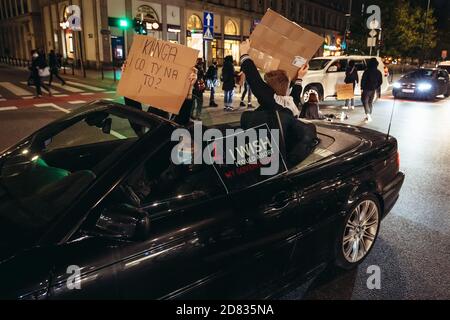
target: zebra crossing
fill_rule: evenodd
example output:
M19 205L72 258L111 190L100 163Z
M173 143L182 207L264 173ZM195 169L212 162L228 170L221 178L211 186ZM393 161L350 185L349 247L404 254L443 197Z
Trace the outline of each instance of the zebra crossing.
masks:
M97 93L111 93L108 89L73 81L67 81L65 86L59 83L53 82L51 88L51 92L54 97L67 97L76 94L87 96L93 95ZM9 100L20 99L26 100L33 99L36 93L34 86L28 86L26 81L21 81L17 83L6 81L0 81L0 102ZM42 87L43 94L48 94L48 91Z

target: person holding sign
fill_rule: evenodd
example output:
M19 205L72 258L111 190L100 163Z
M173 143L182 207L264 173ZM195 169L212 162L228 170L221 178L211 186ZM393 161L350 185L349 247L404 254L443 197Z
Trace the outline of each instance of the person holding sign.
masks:
M359 83L359 79L358 72L355 65L355 61L354 60L350 60L348 65L346 69L346 76L344 80L345 84L353 84L353 92L355 88L357 83ZM349 108L354 111L354 98L350 99L346 99L344 109L348 109Z
M270 129L280 129L280 148L289 168L296 166L310 154L317 140L317 132L314 124L304 123L298 119L300 112L297 105L294 101L299 99L302 89L302 79L308 71L308 65L306 64L299 69L290 94L290 80L286 71L281 70L277 70L269 72L265 75L265 82L261 77L254 63L248 54L250 49L251 44L248 39L240 45L241 55L241 68L244 73L252 91L261 106L254 111L243 113L241 120L241 125L244 130L263 124L267 124Z

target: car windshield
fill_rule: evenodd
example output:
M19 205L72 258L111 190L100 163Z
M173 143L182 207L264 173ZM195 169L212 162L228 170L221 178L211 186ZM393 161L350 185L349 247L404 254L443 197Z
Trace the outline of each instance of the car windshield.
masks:
M120 155L138 141L141 137L154 129L153 125L132 120L116 111L100 111L85 114L47 127L39 131L28 140L13 148L0 157L0 228L2 243L4 239L20 241L33 241L39 239L48 229L54 220L61 216L86 189L110 166L115 162Z
M309 66L309 70L321 70L325 68L327 64L332 60L329 59L314 59L310 61Z
M405 74L405 78L415 79L426 78L432 78L434 74L434 70L426 69L421 69L408 73L406 76Z

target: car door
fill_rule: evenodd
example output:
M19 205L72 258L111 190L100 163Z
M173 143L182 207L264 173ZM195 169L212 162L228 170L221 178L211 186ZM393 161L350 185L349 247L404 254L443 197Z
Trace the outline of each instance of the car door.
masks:
M328 68L326 72L325 82L324 87L324 98L329 97L336 96L337 92L336 91L336 85L339 83L344 83L345 77L345 71L347 67L347 58L341 58L334 61Z
M258 191L243 191L233 195L226 194L222 185L211 166L165 166L159 164L169 157L171 149L169 145L156 156L152 157L119 186L121 192L112 192L98 207L94 216L102 215L105 210L123 202L123 191L131 188L143 194L155 187L159 190L153 194L141 196L143 200L139 209L145 212L150 218L151 223L150 232L145 239L131 241L109 236L97 228L99 219L89 219L76 241L71 245L96 248L83 259L73 259L81 269L82 288L81 292L64 290L59 297L70 297L74 294L86 297L109 297L113 295L122 298L177 299L186 298L222 298L245 297L263 283L281 275L294 244L289 235L295 231L295 225L292 221L293 215L285 215L288 210L292 210L296 202L295 193L288 193L276 203L271 203L273 198L268 198L267 203L255 211L246 209L253 208L266 197L257 197L258 192L274 196L287 189L283 183L259 186ZM147 179L156 179L149 189L139 178L143 173ZM267 221L264 212L272 214ZM97 288L95 284L91 279L99 279ZM61 267L58 273L63 274L65 269ZM68 260L72 254L66 253Z

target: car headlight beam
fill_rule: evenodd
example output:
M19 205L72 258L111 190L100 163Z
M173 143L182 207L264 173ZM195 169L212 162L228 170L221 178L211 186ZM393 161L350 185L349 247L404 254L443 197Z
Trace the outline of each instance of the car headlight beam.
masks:
M394 82L393 87L396 89L400 89L402 87L401 83L397 82Z

